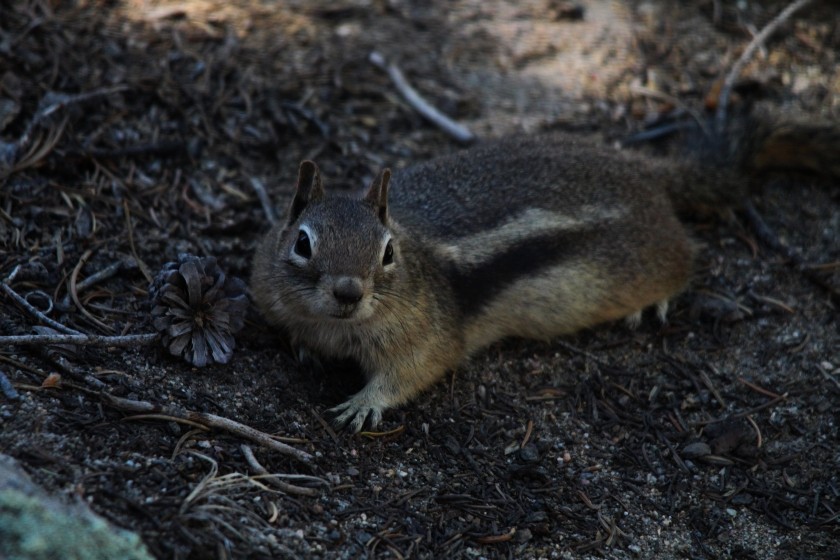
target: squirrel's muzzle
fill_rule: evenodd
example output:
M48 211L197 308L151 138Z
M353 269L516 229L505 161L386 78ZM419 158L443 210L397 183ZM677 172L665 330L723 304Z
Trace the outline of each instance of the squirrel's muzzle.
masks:
M343 307L356 305L362 300L364 293L364 288L360 279L352 277L342 277L336 280L333 289L333 294L339 305Z

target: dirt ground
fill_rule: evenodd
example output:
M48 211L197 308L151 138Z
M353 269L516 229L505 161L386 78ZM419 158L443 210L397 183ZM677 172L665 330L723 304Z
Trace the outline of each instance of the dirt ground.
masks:
M753 202L770 229L801 256L801 265L758 241L739 213L733 221L700 218L692 225L702 249L693 283L674 303L666 326L647 316L637 330L614 324L548 343L510 341L493 346L412 403L386 414L383 431L355 436L331 430L325 411L359 386L359 375L348 365L330 365L324 373L296 363L252 310L230 363L197 368L167 354L159 345L26 347L0 342L0 371L13 385L0 393L0 453L15 457L36 482L57 497L83 500L108 521L137 532L156 558L840 558L840 186L801 180L769 182ZM182 252L215 257L227 274L247 279L252 251L268 223L253 184L256 179L282 213L301 158L316 159L333 189L358 189L385 165L398 167L461 148L406 104L386 74L367 60L374 49L396 64L427 100L486 139L517 131L572 130L614 142L672 115L705 118L715 90L751 39L787 3L721 0L689 2L581 2L582 18L572 3L557 0L417 2L399 0L77 1L26 0L3 3L0 20L0 279L26 264L9 286L56 322L85 333L111 335L152 333L147 279ZM814 2L790 19L745 67L732 103L753 100L778 113L840 123L840 19L832 2ZM314 458L303 462L234 433L162 414L142 415L121 408L107 395L218 416L282 437ZM4 292L0 297L0 336L30 334L40 321ZM247 443L264 469L284 477L261 477L242 448ZM89 286L83 281L119 262L116 272Z

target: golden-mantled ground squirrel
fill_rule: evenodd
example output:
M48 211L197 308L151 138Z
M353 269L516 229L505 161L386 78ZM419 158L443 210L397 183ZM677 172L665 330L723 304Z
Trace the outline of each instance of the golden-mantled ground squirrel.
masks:
M772 166L805 167L826 174L825 164L840 167L840 153L816 154L807 145L838 146L836 132L826 127L776 126L751 128L738 150L725 156L733 165L721 166L663 159L612 149L566 134L519 137L492 142L393 173L382 171L361 200L325 193L317 166L308 160L300 165L298 184L287 218L270 231L257 250L252 277L253 298L267 319L288 334L293 344L328 358L352 358L367 374L367 385L335 410L337 422L358 431L367 423L376 427L386 409L408 401L477 351L506 336L546 339L621 318L637 318L643 309L655 305L663 318L670 298L684 289L692 273L693 243L676 215L684 206L733 204L746 195L749 175ZM827 171L840 177L840 168Z

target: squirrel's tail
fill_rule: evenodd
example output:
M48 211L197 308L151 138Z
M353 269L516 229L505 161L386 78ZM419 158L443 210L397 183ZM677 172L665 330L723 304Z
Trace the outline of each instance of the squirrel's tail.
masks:
M690 140L687 152L678 165L669 188L669 193L678 211L715 211L740 206L752 190L775 175L816 178L820 180L840 182L840 127L832 124L819 124L800 121L783 121L760 115L752 115L734 121L723 134L709 135L698 132L692 136L701 140Z
M775 172L792 173L805 173L828 179L840 179L840 127L828 124L813 124L797 122L779 123L764 123L757 125L758 134L753 135L753 144L745 153L743 159L743 169L752 176Z

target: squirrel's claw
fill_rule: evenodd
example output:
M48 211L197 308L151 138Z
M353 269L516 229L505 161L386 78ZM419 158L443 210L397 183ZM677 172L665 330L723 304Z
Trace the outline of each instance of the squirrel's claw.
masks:
M625 317L625 323L629 329L634 330L638 328L641 323L642 319L642 310L639 310Z
M662 323L664 324L668 322L667 317L668 312L669 308L669 301L667 298L657 303L657 315Z
M370 397L364 390L347 401L333 408L329 409L329 412L336 415L332 423L338 428L346 428L355 433L359 433L366 424L370 428L375 428L382 421L382 414L384 407L378 404L372 403Z
M666 298L656 304L656 310L657 316L662 324L667 323L667 315L669 307L669 300ZM625 317L625 323L631 330L635 330L641 323L643 310L639 310Z

